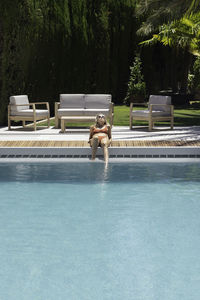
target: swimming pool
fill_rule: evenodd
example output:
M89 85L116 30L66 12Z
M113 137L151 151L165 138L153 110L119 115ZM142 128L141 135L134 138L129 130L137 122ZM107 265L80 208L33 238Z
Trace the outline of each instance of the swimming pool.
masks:
M200 291L200 163L148 164L109 164L108 169L104 169L104 164L98 163L65 164L7 163L0 165L0 256L1 260L0 277L0 300L7 300L108 300L130 300L199 300Z

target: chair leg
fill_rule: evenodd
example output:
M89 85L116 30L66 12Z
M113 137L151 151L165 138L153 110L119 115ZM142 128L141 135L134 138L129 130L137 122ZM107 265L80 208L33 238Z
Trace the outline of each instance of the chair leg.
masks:
M171 125L171 130L173 130L174 124L174 118L172 118L170 123Z
M129 127L131 131L132 129L132 121L133 121L132 117L130 117L129 122Z
M153 124L152 120L149 120L149 131L152 131L153 125Z
M55 116L55 128L59 128L59 120L57 116Z
M35 132L37 128L36 124L36 120L34 120L34 130Z
M65 120L61 119L61 132L64 133L65 131Z
M25 126L25 121L24 120L22 121L23 127L24 129Z
M48 121L47 119L48 127L49 129L50 126L50 119L48 115Z
M8 119L8 130L11 130L11 121L9 116Z

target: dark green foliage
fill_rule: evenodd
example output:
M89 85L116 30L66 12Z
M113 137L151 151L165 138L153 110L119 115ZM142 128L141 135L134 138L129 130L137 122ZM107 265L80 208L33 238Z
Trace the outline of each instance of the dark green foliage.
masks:
M147 87L149 93L156 93L162 90L169 90L174 93L178 93L185 94L187 91L188 72L191 66L192 60L192 56L190 53L197 55L199 47L199 11L200 5L198 0L170 0L166 1L158 0L142 0L138 2L136 12L140 17L144 17L138 32L140 35L145 36L145 44L148 45L148 49L142 49L142 54L143 62L145 67L144 70ZM154 43L161 42L165 47Z
M136 25L134 16L135 0L19 0L14 3L10 0L1 0L0 13L0 124L5 124L7 119L6 112L10 94L28 94L30 100L49 101L53 112L53 105L60 93L112 93L115 102L119 102L123 99L127 89L126 84L128 80L129 66L136 43L135 38Z
M159 44L149 47L142 47L141 52L142 61L144 66L143 70L144 74L144 78L146 83L146 87L149 94L157 93L164 90L172 91L174 93L180 92L182 93L186 93L187 87L187 80L188 68L190 64L191 56L188 52L181 49L174 49L167 46L165 47Z
M200 98L200 57L196 57L194 61L193 67L192 67L188 76L188 92L192 94L194 94L195 98Z
M129 105L131 101L134 102L144 102L146 91L146 86L144 80L144 78L142 72L142 63L140 58L139 55L136 55L132 66L130 68L130 77L129 79L127 92L124 102L127 105Z
M175 20L179 19L185 14L190 14L199 11L200 5L199 0L169 0L165 1L161 0L138 0L137 3L136 15L144 19L138 31L138 33L144 36L147 36L154 33L158 30L159 26L163 24L167 24Z

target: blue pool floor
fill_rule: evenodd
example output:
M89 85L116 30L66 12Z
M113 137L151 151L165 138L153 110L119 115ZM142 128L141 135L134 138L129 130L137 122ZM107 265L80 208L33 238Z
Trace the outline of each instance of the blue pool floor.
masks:
M120 300L124 299L145 300L199 300L200 290L200 164L110 164L106 171L103 164L27 164L0 164L0 255L1 259L0 278L0 300L7 300L94 300Z

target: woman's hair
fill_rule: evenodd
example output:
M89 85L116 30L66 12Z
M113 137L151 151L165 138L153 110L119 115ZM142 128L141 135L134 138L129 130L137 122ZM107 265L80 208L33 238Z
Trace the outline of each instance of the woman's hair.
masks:
M104 118L105 122L104 123L106 126L107 122L105 115L100 113L101 114L97 114L96 119L96 124L98 124L98 120L100 116L101 117Z

